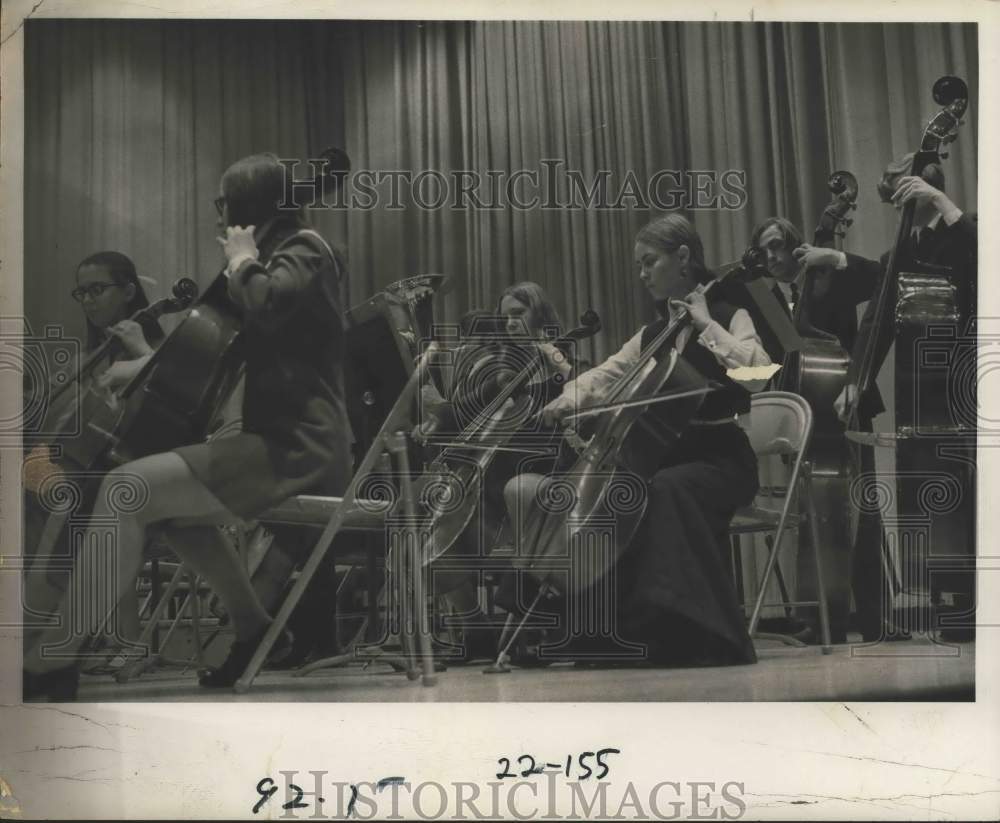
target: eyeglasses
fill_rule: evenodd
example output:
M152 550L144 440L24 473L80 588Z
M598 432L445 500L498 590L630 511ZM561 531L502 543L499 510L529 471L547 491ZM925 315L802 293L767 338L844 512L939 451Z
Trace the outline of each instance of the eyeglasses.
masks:
M99 298L107 289L120 286L120 284L109 282L102 283L98 282L79 287L73 290L71 294L74 300L81 303L88 297L93 300Z
M219 216L223 216L223 212L226 204L226 197L218 197L213 201Z

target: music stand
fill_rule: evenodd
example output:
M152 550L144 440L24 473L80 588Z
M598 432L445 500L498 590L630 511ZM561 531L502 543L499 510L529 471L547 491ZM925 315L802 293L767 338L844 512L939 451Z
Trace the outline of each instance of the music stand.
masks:
M441 274L427 274L404 279L391 284L383 291L348 311L345 345L345 387L348 413L356 442L356 456L360 457L370 448L372 440L412 373L421 340L428 339L432 323L432 298L449 278Z

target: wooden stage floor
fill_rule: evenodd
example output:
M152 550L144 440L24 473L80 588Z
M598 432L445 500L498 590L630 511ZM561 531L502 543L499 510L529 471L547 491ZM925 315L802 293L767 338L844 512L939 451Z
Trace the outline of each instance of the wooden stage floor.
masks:
M912 641L875 646L841 645L830 655L823 655L818 647L791 648L769 641L758 641L759 663L748 666L705 668L579 668L567 663L532 669L516 669L506 674L483 674L485 663L453 665L438 675L437 686L425 687L377 662L365 669L360 663L295 678L290 672L264 672L247 695L236 695L228 690L206 690L199 687L194 672L163 668L121 685L108 676L84 676L78 698L82 702L168 701L187 702L220 701L249 702L395 702L616 701L894 701L973 700L975 696L975 643L943 645L915 636Z

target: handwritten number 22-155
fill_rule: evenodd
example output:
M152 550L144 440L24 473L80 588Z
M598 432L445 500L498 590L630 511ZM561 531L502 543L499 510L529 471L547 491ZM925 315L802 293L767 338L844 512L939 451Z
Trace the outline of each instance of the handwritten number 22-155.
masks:
M509 758L501 757L497 762L503 767L496 775L498 779L517 777L528 777L534 774L542 774L547 768L563 770L567 778L571 777L573 755L566 756L565 765L557 763L544 763L538 766L533 756L525 754L517 758L517 762L521 768L519 773L511 771L511 762ZM599 781L609 774L609 766L604 759L607 755L621 753L617 748L606 748L593 752L587 751L578 755L578 764L583 773L578 776L578 780L585 780L594 775ZM594 770L586 761L591 758L596 758L596 765L599 772L595 775Z

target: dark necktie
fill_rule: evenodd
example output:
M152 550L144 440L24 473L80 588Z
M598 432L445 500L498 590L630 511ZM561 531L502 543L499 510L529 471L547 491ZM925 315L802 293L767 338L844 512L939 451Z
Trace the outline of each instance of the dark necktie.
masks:
M776 282L772 289L772 292L785 313L789 317L791 317L791 312L783 291L778 283Z
M799 289L796 282L790 283L791 303L793 308L798 303L799 299Z

